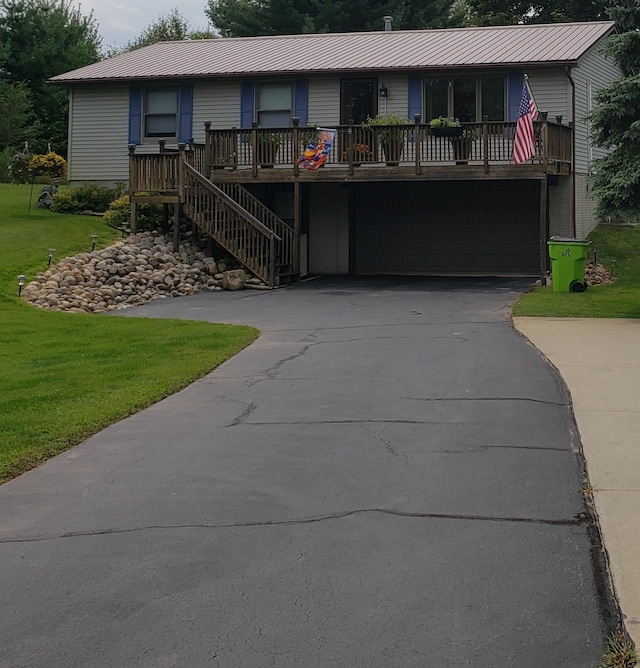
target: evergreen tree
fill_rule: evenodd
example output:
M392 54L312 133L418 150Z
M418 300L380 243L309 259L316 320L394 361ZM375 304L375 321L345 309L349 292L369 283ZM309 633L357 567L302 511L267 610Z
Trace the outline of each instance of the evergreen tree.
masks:
M23 145L25 141L33 138L37 129L34 123L30 91L24 83L10 84L0 82L0 152L7 148L17 149Z
M224 37L294 34L318 32L346 32L383 30L383 16L392 16L394 29L410 29L446 27L452 24L452 6L460 4L454 0L348 0L313 0L303 5L295 0L210 0L205 11L212 24Z
M568 22L575 21L607 20L606 8L608 4L608 0L550 0L534 2L527 0L466 0L469 8L473 23L477 25L510 25L514 24Z
M636 0L620 0L609 10L611 18L616 21L620 33L609 38L606 49L625 74L596 95L597 107L591 115L593 139L597 145L612 150L610 154L596 162L596 169L592 181L592 195L598 202L598 211L601 216L611 216L634 220L640 219L640 3Z
M40 144L37 149L45 150L48 142L57 152L65 152L67 136L68 91L46 83L50 77L100 60L101 42L93 16L83 16L78 8L73 7L70 0L0 0L0 81L14 85L22 82L29 91L35 117L41 129Z

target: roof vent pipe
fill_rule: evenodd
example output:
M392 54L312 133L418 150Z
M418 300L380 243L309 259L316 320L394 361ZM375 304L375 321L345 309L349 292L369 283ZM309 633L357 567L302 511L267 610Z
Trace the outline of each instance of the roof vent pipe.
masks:
M387 31L391 31L392 29L392 25L393 17L391 16L385 16L383 17L384 23L384 30Z

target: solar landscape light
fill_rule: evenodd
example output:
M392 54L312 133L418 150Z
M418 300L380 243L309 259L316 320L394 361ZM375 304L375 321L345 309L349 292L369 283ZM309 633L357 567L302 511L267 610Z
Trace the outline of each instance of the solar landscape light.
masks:
M93 234L91 235L92 245L92 251L96 250L95 249L96 244L99 237L97 234Z
M610 275L612 279L614 276L614 271L617 260L613 259L611 260L611 264Z
M48 266L50 266L52 261L52 258L56 250L54 247L50 247L52 248L48 248Z
M25 278L26 278L24 274L21 274L17 276L18 286L18 296L20 296L23 287L25 282Z

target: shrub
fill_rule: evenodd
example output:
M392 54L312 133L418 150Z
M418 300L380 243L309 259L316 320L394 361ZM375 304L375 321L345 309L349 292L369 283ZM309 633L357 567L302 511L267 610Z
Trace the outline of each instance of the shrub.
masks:
M15 149L6 146L0 153L0 183L7 183L11 182L11 167L12 161L15 155Z
M131 213L129 197L127 194L113 201L110 205L104 216L105 221L111 226L116 227L129 226L131 222ZM139 204L137 212L137 226L138 230L154 230L161 224L163 216L163 209L161 204Z
M81 213L87 210L98 212L105 212L108 208L111 202L119 197L122 192L122 187L110 188L93 184L85 184L77 187L61 190L57 192L53 199L51 210L58 213Z
M19 184L29 183L30 179L29 164L31 157L31 153L19 153L13 156L10 166L10 178L11 182Z

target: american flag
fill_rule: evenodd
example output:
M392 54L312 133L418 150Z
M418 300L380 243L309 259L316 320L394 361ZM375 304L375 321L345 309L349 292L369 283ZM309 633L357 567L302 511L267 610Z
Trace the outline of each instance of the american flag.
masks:
M535 141L533 125L533 121L536 120L538 113L535 101L532 95L527 81L525 80L520 104L519 108L519 112L513 146L513 163L519 164L535 156Z

